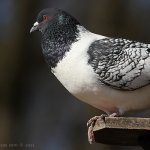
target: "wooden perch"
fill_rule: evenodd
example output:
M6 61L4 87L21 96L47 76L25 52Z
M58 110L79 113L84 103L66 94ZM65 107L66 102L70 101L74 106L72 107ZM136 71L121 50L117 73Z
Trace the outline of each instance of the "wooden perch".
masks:
M141 146L146 150L150 150L150 118L135 118L117 117L107 117L104 119L98 119L95 124L94 128L94 132L95 142L106 144L114 145L133 146Z

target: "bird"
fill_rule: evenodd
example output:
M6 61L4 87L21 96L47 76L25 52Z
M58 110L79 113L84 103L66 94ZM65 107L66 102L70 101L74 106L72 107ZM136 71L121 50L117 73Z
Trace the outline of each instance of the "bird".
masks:
M45 59L52 72L65 88L74 96L78 99L104 112L109 116L115 117L116 116L121 116L128 112L139 112L150 108L150 44L143 43L118 37L118 38L109 37L93 33L87 29L74 17L65 11L57 8L47 8L38 13L36 21L30 31L30 32L39 31L41 32L41 42L42 52ZM90 119L87 123L89 127L88 132L88 139L91 144L94 141L93 132L93 126L94 122L97 118L103 116L97 116Z

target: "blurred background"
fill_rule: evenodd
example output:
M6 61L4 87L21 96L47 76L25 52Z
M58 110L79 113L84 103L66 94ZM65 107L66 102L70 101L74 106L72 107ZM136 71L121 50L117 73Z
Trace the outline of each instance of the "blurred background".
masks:
M141 150L141 148L133 147L119 147L100 144L89 145L87 138L87 130L86 123L89 118L96 115L100 115L100 111L90 106L79 101L75 98L67 91L63 87L50 72L47 65L44 61L41 51L40 42L40 33L35 33L30 35L29 31L34 22L39 11L47 7L55 7L63 9L75 16L86 28L93 32L107 36L116 37L121 37L144 42L150 43L150 0L89 0L19 0L1 0L0 3L0 150L8 148L21 149L54 150L127 150ZM142 115L147 117L150 113L146 112ZM7 144L14 144L12 145L5 145Z

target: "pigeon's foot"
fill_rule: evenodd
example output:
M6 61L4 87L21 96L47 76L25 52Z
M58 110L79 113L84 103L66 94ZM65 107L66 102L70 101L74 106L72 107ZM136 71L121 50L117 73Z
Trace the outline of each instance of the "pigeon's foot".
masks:
M95 116L90 119L87 123L88 131L88 140L91 145L95 140L94 137L93 128L95 124L95 123L97 120L98 119L106 119L104 118L109 116L105 114L103 114L99 116Z
M91 145L95 140L94 137L93 128L95 124L95 122L99 119L103 119L104 121L105 117L114 117L118 116L118 113L114 113L109 115L103 114L99 116L92 117L87 123L88 131L88 140Z

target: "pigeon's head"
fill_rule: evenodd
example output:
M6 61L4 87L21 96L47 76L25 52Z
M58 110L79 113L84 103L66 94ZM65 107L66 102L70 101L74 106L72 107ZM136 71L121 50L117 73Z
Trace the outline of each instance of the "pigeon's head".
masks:
M67 25L71 23L78 24L80 23L77 20L67 13L66 12L59 9L53 8L48 8L43 10L38 14L37 19L30 31L30 32L37 31L41 31L43 34L46 30L47 29L52 30L58 26Z

